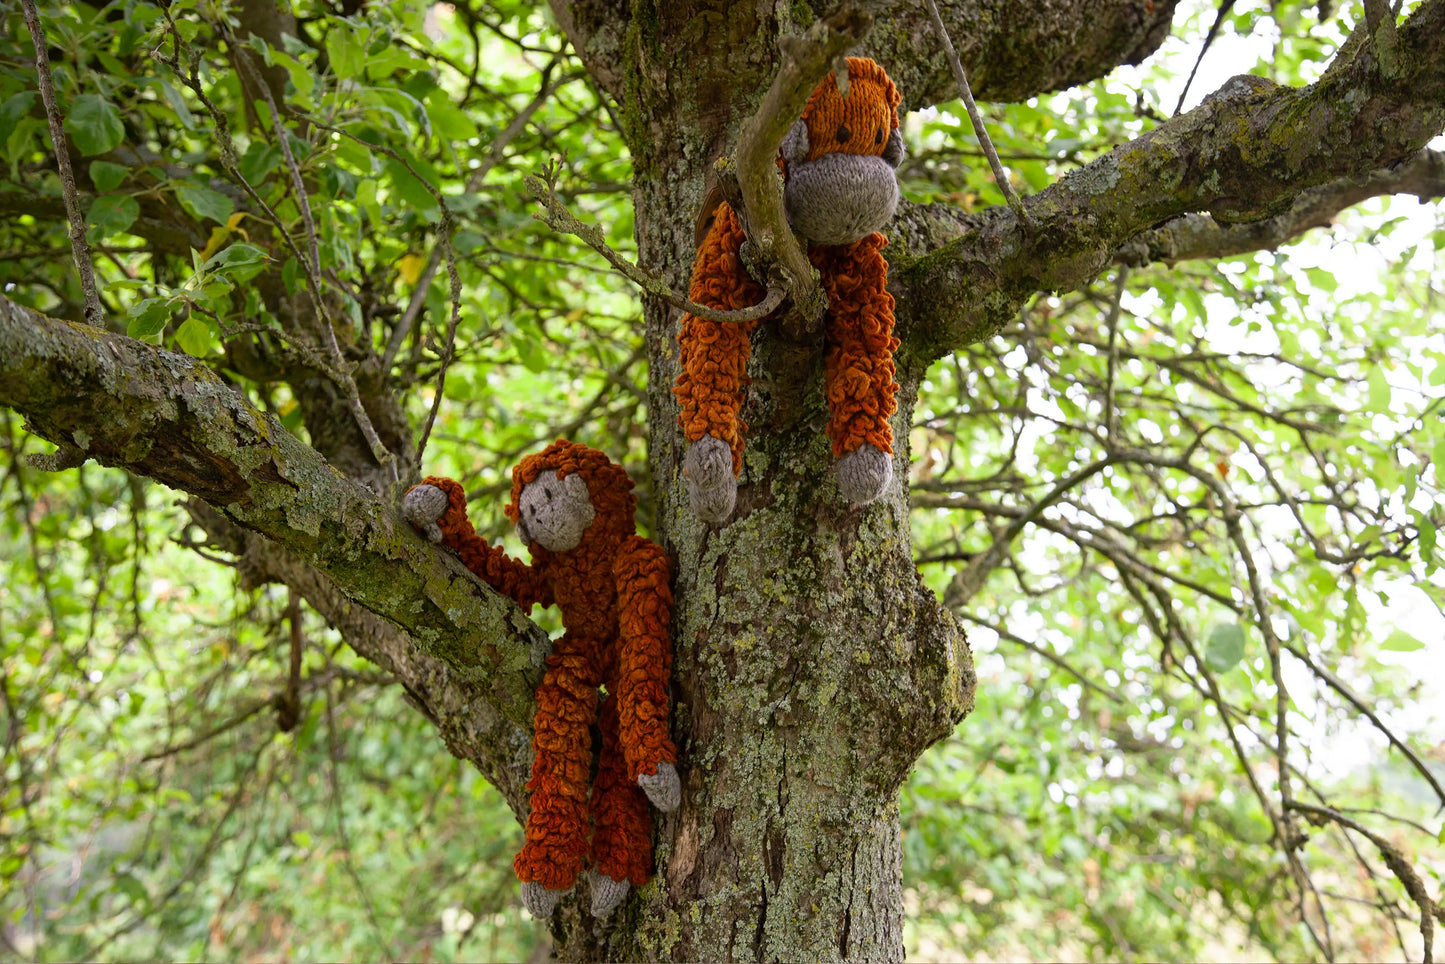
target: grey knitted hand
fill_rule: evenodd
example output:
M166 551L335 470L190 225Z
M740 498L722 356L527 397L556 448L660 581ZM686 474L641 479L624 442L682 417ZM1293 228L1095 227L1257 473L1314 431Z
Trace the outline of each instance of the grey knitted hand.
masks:
M661 812L671 812L677 809L681 801L680 780L674 764L667 762L657 762L655 775L639 774L638 783L647 795L654 806Z
M886 490L893 477L892 457L866 441L856 450L843 456L836 465L836 474L840 492L846 501L856 506L873 502Z
M403 505L403 514L407 521L432 543L440 543L444 537L437 523L448 507L448 496L441 488L427 484L422 484L414 487L406 493Z
M591 913L594 918L604 919L612 914L625 900L630 890L630 883L625 880L616 880L605 874L593 869L588 872L591 886Z
M704 435L701 439L690 444L684 456L683 471L691 506L694 512L702 522L715 524L724 521L733 511L736 499L737 482L733 472L732 450L724 442L710 435Z
M565 890L548 890L539 883L535 882L526 882L521 885L521 896L524 905L533 918L542 919L550 917L561 899L572 892L571 886Z

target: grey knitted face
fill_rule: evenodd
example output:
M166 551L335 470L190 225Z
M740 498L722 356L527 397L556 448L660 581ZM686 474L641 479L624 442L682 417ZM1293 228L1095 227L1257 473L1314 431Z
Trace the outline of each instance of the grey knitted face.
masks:
M899 197L895 169L903 157L902 140L896 130L891 132L883 156L842 153L825 154L812 161L802 160L808 150L807 127L799 120L783 141L783 153L788 163L788 177L785 189L785 207L789 222L797 233L818 244L829 245L849 244L881 229L893 215Z
M520 520L517 525L518 534L529 547L534 541L551 552L564 552L575 548L580 542L584 533L596 516L585 481L581 475L574 473L560 479L556 470L543 473L523 488L518 501Z

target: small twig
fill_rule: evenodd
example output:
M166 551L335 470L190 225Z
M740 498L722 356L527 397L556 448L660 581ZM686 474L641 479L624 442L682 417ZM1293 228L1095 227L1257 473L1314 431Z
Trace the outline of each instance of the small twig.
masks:
M872 26L873 16L844 4L836 12L814 23L801 37L779 40L782 64L755 114L741 125L736 152L736 174L743 204L737 211L754 256L760 263L775 264L796 308L789 336L801 338L816 328L827 308L826 295L815 280L813 268L787 221L776 161L783 138L801 114L811 94L842 54L861 39ZM847 84L845 70L840 84Z
M1364 836L1379 850L1384 861L1420 910L1420 928L1423 941L1422 960L1428 964L1433 960L1433 928L1434 918L1441 916L1441 906L1431 898L1422 880L1401 851L1385 839L1333 809L1290 800L1285 802L1286 808L1304 813L1313 824L1322 825L1326 819Z
M555 181L558 165L549 165L543 168L542 176L528 175L524 182L532 196L543 205L545 213L533 213L535 218L557 231L578 237L603 256L622 274L645 291L663 299L675 307L709 321L727 323L739 323L760 320L773 312L788 293L782 286L770 286L763 302L750 308L734 311L717 310L694 302L675 291L660 278L626 259L607 244L601 228L580 222L562 203L555 190Z
M425 423L417 444L416 463L422 465L424 452L444 395L445 380L448 368L454 356L455 339L460 319L461 284L451 240L453 227L449 210L443 204L442 209L441 239L449 274L449 292L451 303L451 311L448 324L447 339L442 353L433 400Z
M452 244L455 223L449 206L443 193L420 174L406 157L388 147L363 140L347 130L324 123L302 112L288 108L288 112L309 122L315 127L339 134L371 150L379 151L406 167L409 172L438 203L440 222L439 227L440 249L447 264L450 286L450 313L447 339L438 376L437 387L427 419L417 445L417 462L420 463L443 396L446 373L452 359L456 332L460 322L461 281Z
M980 146L988 160L996 180L1009 206L1024 227L1031 231L1038 227L1013 189L989 136L982 116L977 107L963 67L940 15L934 0L924 0L935 28L942 38L945 55L951 67Z
M1114 445L1117 440L1117 414L1115 406L1115 379L1117 360L1117 330L1123 296L1126 286L1128 267L1121 264L1117 271L1115 292L1107 322L1109 337L1108 346L1104 428L1110 445Z
M1180 113L1196 74L1207 52L1215 39L1224 19L1234 4L1235 0L1221 0L1217 13L1200 49L1199 53L1178 100L1173 115L1177 117Z
M323 343L330 353L338 384L356 423L378 465L389 467L393 482L399 478L395 457L381 441L360 399L359 391L342 354L335 332L335 327L321 291L322 276L320 266L319 239L301 169L290 146L289 134L270 88L251 61L249 52L239 45L229 31L223 29L223 35L238 52L237 63L253 72L253 78L269 109L274 133L292 180L294 196L301 214L308 244L308 260L303 261L310 291L323 329Z
M96 284L90 248L86 236L85 222L79 207L79 199L54 90L46 40L34 0L21 0L34 46L39 89L46 112L70 228L69 233L74 261L80 276L86 322L93 326L103 328L105 319Z
M585 75L578 73L569 73L549 83L548 72L553 65L549 65L542 71L542 86L533 99L516 114L511 122L495 140L488 155L472 173L467 182L467 193L476 193L491 170L500 163L506 148L524 129L532 117L560 88ZM440 248L433 248L424 269L418 278L408 305L393 331L383 356L381 370L388 373L405 339L409 335L419 316L432 280L440 265L442 253Z

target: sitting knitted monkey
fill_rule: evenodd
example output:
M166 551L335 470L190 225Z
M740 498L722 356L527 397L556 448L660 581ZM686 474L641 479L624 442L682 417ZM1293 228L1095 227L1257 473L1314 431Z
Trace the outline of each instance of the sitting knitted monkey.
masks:
M430 477L406 493L404 516L428 538L454 549L473 573L529 611L534 604L559 605L566 633L555 641L537 697L530 807L524 846L514 861L525 905L536 918L549 915L575 882L590 854L592 915L605 918L626 898L630 884L643 885L652 875L650 800L665 813L681 803L675 748L668 734L668 682L671 665L669 566L661 547L635 534L633 482L601 452L563 439L516 465L507 513L533 558L529 566L481 540L466 517L465 492L454 480ZM588 795L593 720L602 732L599 768ZM606 685L607 695L598 706L598 686Z
M866 504L880 497L892 479L892 433L888 418L896 409L892 296L886 291L887 265L880 251L888 242L878 231L893 214L898 196L895 169L904 157L898 117L899 93L882 68L870 59L847 58L849 96L843 97L832 74L819 85L781 145L786 213L794 232L810 242L809 260L819 269L828 301L824 390L831 410L828 426L840 492L852 504ZM674 389L688 443L683 470L694 512L706 522L722 522L733 510L744 445L744 427L738 417L743 400L752 324L710 322L689 314L682 319L680 335L682 370ZM738 253L745 238L737 213L723 203L697 254L690 299L721 310L739 310L761 302L765 289L749 276Z

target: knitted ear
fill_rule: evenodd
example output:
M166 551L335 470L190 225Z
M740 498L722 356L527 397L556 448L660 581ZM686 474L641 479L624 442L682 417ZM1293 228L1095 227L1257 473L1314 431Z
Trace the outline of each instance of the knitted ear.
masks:
M905 156L905 150L899 129L895 127L889 133L887 142L882 155L883 160L895 169L900 165Z
M578 503L584 502L591 503L591 496L585 478L580 474L575 473L566 476L562 481L569 496Z
M783 157L789 163L795 164L804 161L810 149L810 142L806 124L800 119L794 123L783 140L781 147Z

